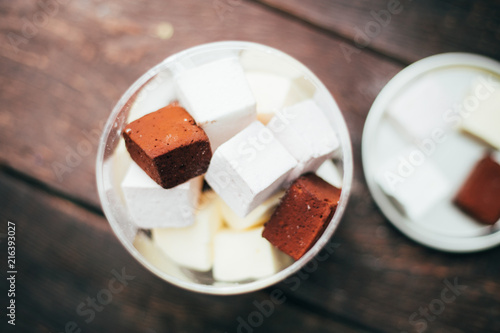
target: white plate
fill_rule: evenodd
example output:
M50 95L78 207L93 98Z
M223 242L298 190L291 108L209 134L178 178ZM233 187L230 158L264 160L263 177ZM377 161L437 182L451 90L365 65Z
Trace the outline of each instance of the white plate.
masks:
M477 161L485 154L487 147L454 129L450 129L449 136L445 142L436 145L436 150L429 157L446 177L451 186L450 194L441 202L428 211L425 215L417 220L412 220L399 211L393 203L380 188L375 181L376 173L382 164L412 142L408 138L386 115L387 107L395 97L408 89L412 89L419 80L430 78L441 87L447 97L456 100L463 98L474 80L480 75L492 75L500 77L500 63L482 56L463 53L447 53L433 56L423 59L409 66L396 75L382 90L372 105L365 124L362 143L362 157L365 176L370 190L377 204L388 219L401 231L412 239L426 246L440 250L452 252L472 252L487 249L500 244L500 223L490 226L478 223L463 213L453 205L452 200L458 190Z

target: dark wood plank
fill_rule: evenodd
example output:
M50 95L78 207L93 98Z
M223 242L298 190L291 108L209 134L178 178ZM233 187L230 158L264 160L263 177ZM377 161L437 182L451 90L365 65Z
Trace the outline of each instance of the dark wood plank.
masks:
M347 44L371 48L407 63L438 53L449 52L472 52L500 59L500 2L485 0L464 0L460 1L438 0L423 0L419 1L405 0L398 1L386 0L358 0L354 1L344 0L258 0L258 1L289 13L312 24L331 31L357 43ZM400 5L389 8L394 3ZM355 52L351 58L357 57Z
M130 84L144 72L170 54L197 44L220 40L246 40L258 42L282 49L306 64L321 78L337 99L353 132L353 139L358 148L364 117L374 97L381 88L401 67L364 51L348 67L338 46L341 41L291 19L270 11L259 4L231 0L201 1L192 0L169 2L154 0L147 6L136 2L115 0L106 2L94 1L72 1L58 9L26 44L20 44L16 53L8 41L9 32L21 35L25 25L24 16L29 20L41 10L33 1L4 2L0 3L0 100L3 106L0 110L0 161L59 190L98 205L94 176L96 146L95 139L114 104ZM174 26L173 38L164 40L156 37L156 29L167 22ZM55 172L53 167L65 165L70 170Z
M103 219L70 203L0 174L0 234L7 234L7 221L16 222L16 295L17 315L15 332L63 332L67 323L73 321L85 332L238 332L238 316L247 320L249 315L256 310L254 302L264 302L270 299L269 290L239 296L221 297L198 294L175 287L161 280L149 272L128 255ZM277 328L284 331L321 332L359 332L348 325L318 315L287 300L282 304L276 305L255 332L275 332ZM109 301L100 291L109 288L109 281L114 277L113 270L123 274L122 268L127 276L133 276L123 285L116 283L113 287L124 290L113 294L109 304L97 304L103 308L95 312L93 320L90 313L80 315L76 312L79 305L89 297ZM6 280L6 262L2 259L0 278ZM1 237L2 258L6 252L5 238ZM1 284L2 299L6 300L5 283ZM7 327L6 319L2 318L0 327ZM90 308L85 306L82 310L86 311Z

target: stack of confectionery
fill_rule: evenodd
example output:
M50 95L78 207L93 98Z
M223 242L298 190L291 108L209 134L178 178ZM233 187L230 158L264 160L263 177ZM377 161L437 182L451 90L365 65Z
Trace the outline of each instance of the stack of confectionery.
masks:
M133 160L120 186L130 215L139 229L151 230L153 243L169 258L180 266L200 272L211 271L216 281L235 282L256 279L274 274L305 254L319 238L332 218L340 198L341 176L332 159L339 151L339 142L328 118L315 101L300 73L283 70L283 75L269 73L248 55L229 54L224 57L178 69L171 76L172 85L160 85L165 92L162 103L147 101L148 95L140 101L148 107L124 128L123 133L126 149ZM156 89L150 96L159 95Z
M453 202L454 206L471 218L474 223L495 225L500 219L500 83L489 83L481 77L474 81L469 92L465 95L460 103L453 102L441 86L429 79L423 79L393 101L388 107L387 116L389 120L412 144L391 159L381 168L377 178L378 185L407 217L414 221L424 218L432 208L441 203ZM439 168L430 157L438 150L440 145L459 152L450 158L456 161L452 168ZM449 182L447 174L455 174L462 169L458 188ZM458 147L450 147L453 143Z

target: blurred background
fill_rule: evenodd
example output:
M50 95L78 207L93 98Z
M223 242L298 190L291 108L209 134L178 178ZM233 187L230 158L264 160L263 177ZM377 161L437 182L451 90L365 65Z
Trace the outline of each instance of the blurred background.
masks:
M16 224L16 326L8 325L6 315L0 317L0 332L411 332L500 332L500 248L475 254L457 255L434 251L414 243L389 224L372 200L361 170L361 134L368 110L382 87L404 67L424 57L443 52L472 52L500 60L500 1L392 0L357 1L339 0L179 0L175 1L83 0L1 0L0 9L0 174L1 310L8 306L6 233L8 220ZM195 45L222 40L241 40L257 42L280 49L304 63L325 83L343 112L351 134L355 160L354 187L346 215L331 242L328 259L309 266L291 279L262 291L239 296L219 297L195 294L170 285L149 273L126 252L111 230L101 210L95 183L95 159L99 135L116 101L139 76L171 54ZM442 309L430 312L449 284L454 285L456 298ZM282 305L268 302L275 289L284 292ZM110 281L119 281L120 291L109 293Z

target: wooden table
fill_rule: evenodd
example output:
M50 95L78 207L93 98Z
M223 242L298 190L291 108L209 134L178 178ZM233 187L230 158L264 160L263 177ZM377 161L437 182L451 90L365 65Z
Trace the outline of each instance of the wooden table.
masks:
M183 1L78 0L6 1L0 1L0 104L0 183L1 281L6 281L7 220L16 224L16 328L6 324L7 284L1 284L1 331L38 332L234 332L337 332L500 332L500 248L473 254L451 254L434 251L413 242L392 227L373 202L363 176L360 155L362 129L368 111L378 92L393 76L410 63L433 54L452 51L474 52L500 60L500 1L402 0L351 1L345 0L229 0ZM354 186L347 212L332 241L333 254L287 281L261 291L239 296L221 297L194 294L165 283L137 263L122 247L102 213L96 191L94 166L97 144L95 140L117 99L137 77L167 56L194 45L219 40L247 40L266 44L288 52L313 70L332 92L342 109L352 137L355 160ZM258 304L266 304L275 289L283 291L287 301L258 316ZM116 293L108 292L123 268L128 278L114 286ZM90 311L87 303L98 297L107 304ZM244 326L242 321L259 327ZM72 155L78 149L80 158Z

